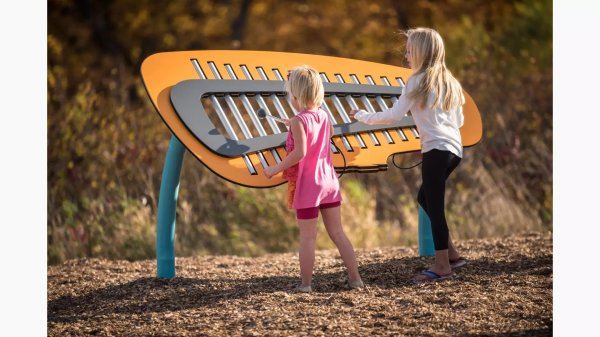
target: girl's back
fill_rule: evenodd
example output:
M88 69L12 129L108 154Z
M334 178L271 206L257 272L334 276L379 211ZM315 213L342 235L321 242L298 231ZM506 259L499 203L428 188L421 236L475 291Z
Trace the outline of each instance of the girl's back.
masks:
M341 201L341 196L337 176L331 160L330 142L331 136L331 125L326 112L321 109L313 111L308 110L300 112L297 116L302 123L306 134L306 155L298 164L298 175L294 197L293 208L297 209L302 208L314 207L324 203L328 203Z
M456 107L446 111L439 105L433 109L432 106L436 98L437 93L431 92L426 99L426 103L422 106L416 102L410 106L411 112L416 124L419 128L419 132L422 140L422 152L426 152L432 149L448 150L462 158L463 148L459 128L463 126L464 120L462 105ZM413 76L408 82L405 91L410 92L420 85L420 83L423 79L423 73ZM462 99L462 103L464 103L464 97L461 93ZM443 91L439 96L443 96Z

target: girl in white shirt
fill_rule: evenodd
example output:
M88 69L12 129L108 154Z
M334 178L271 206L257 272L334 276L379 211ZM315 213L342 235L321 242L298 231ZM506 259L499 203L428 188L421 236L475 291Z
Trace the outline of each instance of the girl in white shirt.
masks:
M446 179L459 164L463 155L462 139L459 130L465 120L461 109L465 101L460 83L455 79L445 65L445 54L443 40L435 30L428 28L416 28L407 31L406 58L411 69L415 71L408 81L399 99L391 108L381 112L371 113L364 111L351 111L350 115L357 120L367 124L384 124L402 120L410 110L420 134L422 155L422 183L418 195L418 201L431 220L434 243L436 252L434 266L415 277L416 282L445 279L454 275L452 269L466 264L451 241L445 216L444 201Z

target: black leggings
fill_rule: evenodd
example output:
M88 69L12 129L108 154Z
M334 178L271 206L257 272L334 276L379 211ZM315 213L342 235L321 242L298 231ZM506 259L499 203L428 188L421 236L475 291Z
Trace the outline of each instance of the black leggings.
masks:
M436 251L448 249L449 232L445 214L445 183L448 177L459 164L461 160L461 158L448 151L433 149L423 154L422 165L422 184L418 193L418 202L430 218L435 249Z

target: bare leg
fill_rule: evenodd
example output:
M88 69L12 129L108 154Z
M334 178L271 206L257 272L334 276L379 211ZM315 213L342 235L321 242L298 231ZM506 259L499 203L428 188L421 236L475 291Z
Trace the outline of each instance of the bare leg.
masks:
M356 258L354 250L341 225L341 221L340 206L331 208L321 209L321 212L327 233L336 246L347 269L349 281L350 282L356 281L361 279L358 270Z
M301 287L311 286L313 270L315 259L315 244L317 232L316 230L317 218L313 219L298 219L298 223L300 231L299 256L300 270L302 283Z
M448 255L450 260L456 260L461 257L455 246L454 246L451 238L449 234L448 243Z

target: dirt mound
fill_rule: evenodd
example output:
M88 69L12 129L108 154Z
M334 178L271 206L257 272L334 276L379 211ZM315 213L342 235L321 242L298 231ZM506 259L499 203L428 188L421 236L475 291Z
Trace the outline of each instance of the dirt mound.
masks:
M466 266L458 270L456 279L419 285L412 284L412 276L427 267L432 258L418 257L416 247L405 248L397 247L357 251L361 274L368 288L364 290L345 290L343 284L345 277L341 260L336 251L318 251L312 294L298 294L288 292L297 281L299 272L297 254L273 254L255 258L228 256L212 256L176 258L177 278L160 280L155 277L156 262L151 260L134 262L94 259L72 260L48 268L48 336L113 335L142 336L301 336L371 336L375 335L416 336L552 336L552 296L553 282L551 233L530 233L496 239L458 241L458 248L469 261Z

